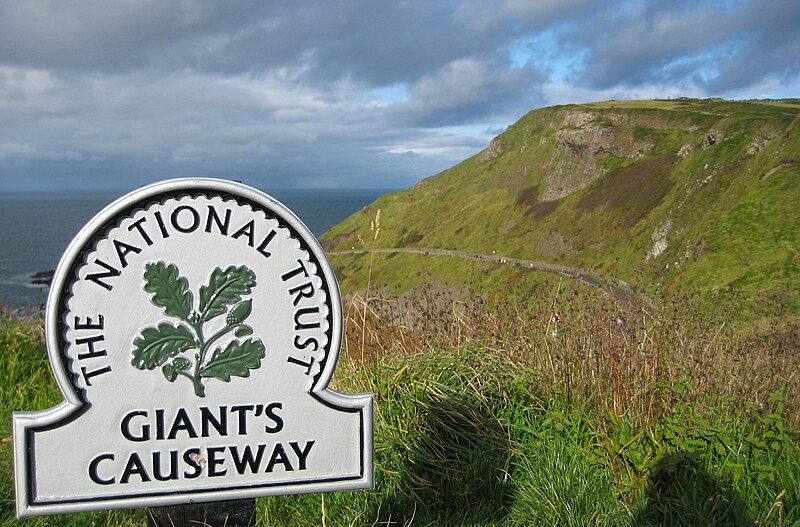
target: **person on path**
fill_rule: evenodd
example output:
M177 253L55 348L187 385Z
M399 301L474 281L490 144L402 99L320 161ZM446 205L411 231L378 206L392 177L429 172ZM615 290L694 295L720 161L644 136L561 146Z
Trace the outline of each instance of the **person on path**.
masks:
M553 326L552 336L557 338L558 334L558 325L561 319L560 315L559 315L558 311L553 311L553 313L550 321Z

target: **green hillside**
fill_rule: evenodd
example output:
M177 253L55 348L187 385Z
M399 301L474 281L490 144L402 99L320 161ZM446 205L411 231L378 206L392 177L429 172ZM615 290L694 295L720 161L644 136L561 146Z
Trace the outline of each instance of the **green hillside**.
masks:
M330 251L378 247L452 249L487 255L495 254L570 266L626 281L653 298L664 301L690 297L705 307L728 305L735 315L768 319L776 315L800 315L800 120L800 101L745 102L683 99L651 101L620 101L552 107L531 111L493 140L487 150L404 191L388 194L329 231L322 240ZM405 290L440 265L449 268L438 273L448 281L467 282L471 262L441 264L417 255L376 256L374 275L381 276L382 284ZM334 263L346 290L364 284L366 269L363 256L334 256ZM379 236L371 228L378 208L381 212Z

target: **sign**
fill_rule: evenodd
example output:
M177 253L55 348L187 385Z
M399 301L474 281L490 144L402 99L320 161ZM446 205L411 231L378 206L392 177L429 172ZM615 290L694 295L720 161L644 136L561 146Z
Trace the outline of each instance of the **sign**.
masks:
M249 498L269 495L372 488L373 482L372 449L372 394L344 395L326 389L334 371L342 337L342 310L338 284L318 242L300 220L272 197L240 184L211 179L171 180L142 188L114 202L89 222L68 247L55 273L47 305L46 336L50 362L66 401L42 412L13 413L17 514L21 516Z

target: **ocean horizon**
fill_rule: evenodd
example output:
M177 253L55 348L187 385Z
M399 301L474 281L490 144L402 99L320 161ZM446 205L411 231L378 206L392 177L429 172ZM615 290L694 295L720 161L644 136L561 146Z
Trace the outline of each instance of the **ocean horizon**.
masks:
M46 274L55 269L70 242L95 215L126 192L45 192L4 192L0 194L0 305L22 314L39 312L46 302L49 289L48 285L33 283L37 274ZM296 214L315 236L319 237L331 228L382 195L395 189L270 189L265 192L282 203Z

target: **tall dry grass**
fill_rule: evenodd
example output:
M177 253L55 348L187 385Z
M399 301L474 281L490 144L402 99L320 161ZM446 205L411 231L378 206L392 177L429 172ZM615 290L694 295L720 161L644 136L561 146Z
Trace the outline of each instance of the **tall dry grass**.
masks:
M363 362L377 362L388 356L419 354L432 345L455 347L466 345L482 347L534 371L539 385L569 401L587 402L612 415L635 415L644 424L677 404L691 404L701 413L706 410L764 410L769 400L780 398L792 426L800 424L800 363L798 359L800 327L795 321L774 322L766 328L730 324L724 312L714 314L693 312L690 300L676 301L650 316L643 312L622 314L610 298L590 295L566 288L555 302L551 291L502 292L490 298L465 291L456 292L432 286L423 286L402 297L389 297L371 289L370 296L353 295L345 305L345 356ZM556 326L551 320L551 305L560 306L561 320ZM622 326L617 325L617 317L623 318Z

